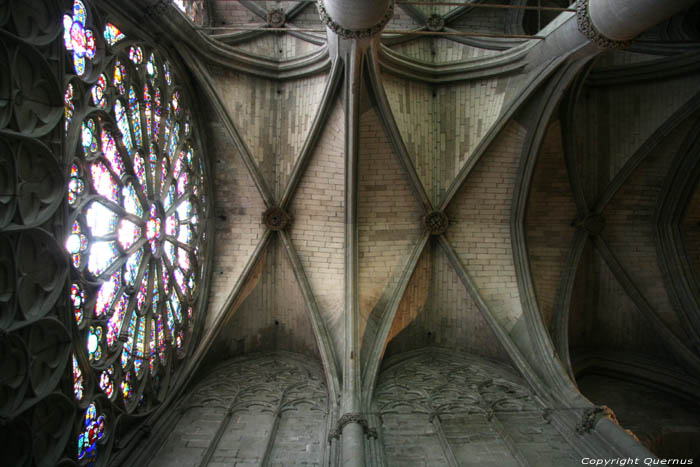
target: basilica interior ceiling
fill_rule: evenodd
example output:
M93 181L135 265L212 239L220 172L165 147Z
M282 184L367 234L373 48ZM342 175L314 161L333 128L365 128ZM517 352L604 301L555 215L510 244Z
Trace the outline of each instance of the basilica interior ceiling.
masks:
M359 426L363 463L381 465L577 465L588 452L608 456L633 453L700 460L700 6L696 4L624 43L583 35L581 1L485 0L468 3L391 1L379 29L352 36L311 1L193 0L84 0L82 18L74 0L0 1L0 60L9 71L0 81L0 208L0 285L0 444L12 465L231 465L235 462L272 465L339 465L348 426Z

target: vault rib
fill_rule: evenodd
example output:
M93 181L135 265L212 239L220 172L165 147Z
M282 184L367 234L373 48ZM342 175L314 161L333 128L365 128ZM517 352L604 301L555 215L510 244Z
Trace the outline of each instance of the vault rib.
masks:
M193 68L193 72L197 75L208 97L213 104L216 111L220 117L234 144L246 166L249 173L254 182L259 193L267 207L274 206L274 198L262 175L258 169L256 164L247 146L241 137L239 132L236 127L231 116L226 109L221 99L216 91L215 86L210 75L206 69L194 55L188 49L184 48L180 51L189 62Z
M681 341L668 327L634 283L617 259L607 244L601 236L597 235L591 237L597 250L607 265L630 299L634 302L637 307L673 353L677 357L695 372L700 372L700 358Z
M414 192L418 200L424 207L426 214L433 210L431 201L417 173L414 165L411 159L394 118L383 87L381 76L379 72L379 65L377 57L377 50L373 47L368 55L368 69L370 80L371 88L376 101L378 114L389 137L390 142L410 182Z
M325 322L320 313L319 308L302 264L289 234L286 230L283 230L278 233L283 243L294 272L295 276L300 287L308 308L309 316L317 342L328 384L329 390L329 396L332 401L336 401L340 393L338 368L336 355Z
M313 122L302 147L298 158L284 192L279 202L279 206L286 210L295 195L300 181L304 174L309 160L312 156L319 140L322 131L327 121L331 111L340 86L339 85L343 75L343 65L341 61L336 61L333 64L323 92L320 105Z

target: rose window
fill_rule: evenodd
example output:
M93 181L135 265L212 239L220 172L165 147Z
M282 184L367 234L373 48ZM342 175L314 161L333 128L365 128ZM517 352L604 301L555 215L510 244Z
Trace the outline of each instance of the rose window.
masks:
M155 50L132 43L113 24L108 24L104 34L106 44L114 55L95 80L87 84L73 79L65 94L67 143L74 156L69 168L67 198L70 209L70 231L64 243L74 269L71 291L72 318L81 337L73 362L75 396L87 404L88 383L93 385L94 394L102 394L118 407L129 412L143 412L164 399L171 375L185 356L198 316L199 287L204 263L203 252L206 235L203 223L206 215L205 172L187 103L186 90L179 86L176 72L168 61ZM85 419L85 431L79 441L79 455L87 458L94 454L93 447L100 439L105 422L91 404ZM76 56L83 52L79 44L66 34L66 48ZM74 13L71 30L86 26ZM88 366L95 376L85 378Z

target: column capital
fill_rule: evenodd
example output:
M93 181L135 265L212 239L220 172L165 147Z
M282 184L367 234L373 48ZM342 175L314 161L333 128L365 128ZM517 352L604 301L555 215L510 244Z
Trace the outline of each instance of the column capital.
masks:
M575 7L576 9L577 23L579 31L599 48L602 49L616 49L627 48L631 44L631 40L622 41L611 39L603 35L594 25L589 12L589 4L590 0L577 0Z
M332 31L339 36L348 39L362 39L371 37L379 33L393 17L394 11L394 1L389 1L386 9L383 15L376 24L368 28L356 29L347 28L338 23L336 19L332 18L326 9L324 2L320 0L317 5L321 21Z

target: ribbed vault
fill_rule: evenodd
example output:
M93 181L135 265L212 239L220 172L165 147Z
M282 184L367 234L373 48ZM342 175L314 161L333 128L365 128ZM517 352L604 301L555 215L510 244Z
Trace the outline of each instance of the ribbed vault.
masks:
M344 2L217 0L172 2L149 0L93 0L94 7L130 35L166 47L181 60L194 95L213 185L211 277L202 289L209 292L202 332L168 398L142 418L127 417L114 441L113 465L206 465L222 463L345 465L459 465L471 462L488 465L487 451L495 454L493 465L575 465L584 457L695 455L691 448L700 431L697 391L700 383L700 30L685 17L698 18L698 5L671 18L655 17L651 2L639 1L639 9L661 23L630 43L603 37L586 11L590 2L528 1L476 1L459 5L379 1L354 9ZM634 28L634 21L622 18L618 27ZM633 429L641 444L619 427Z

